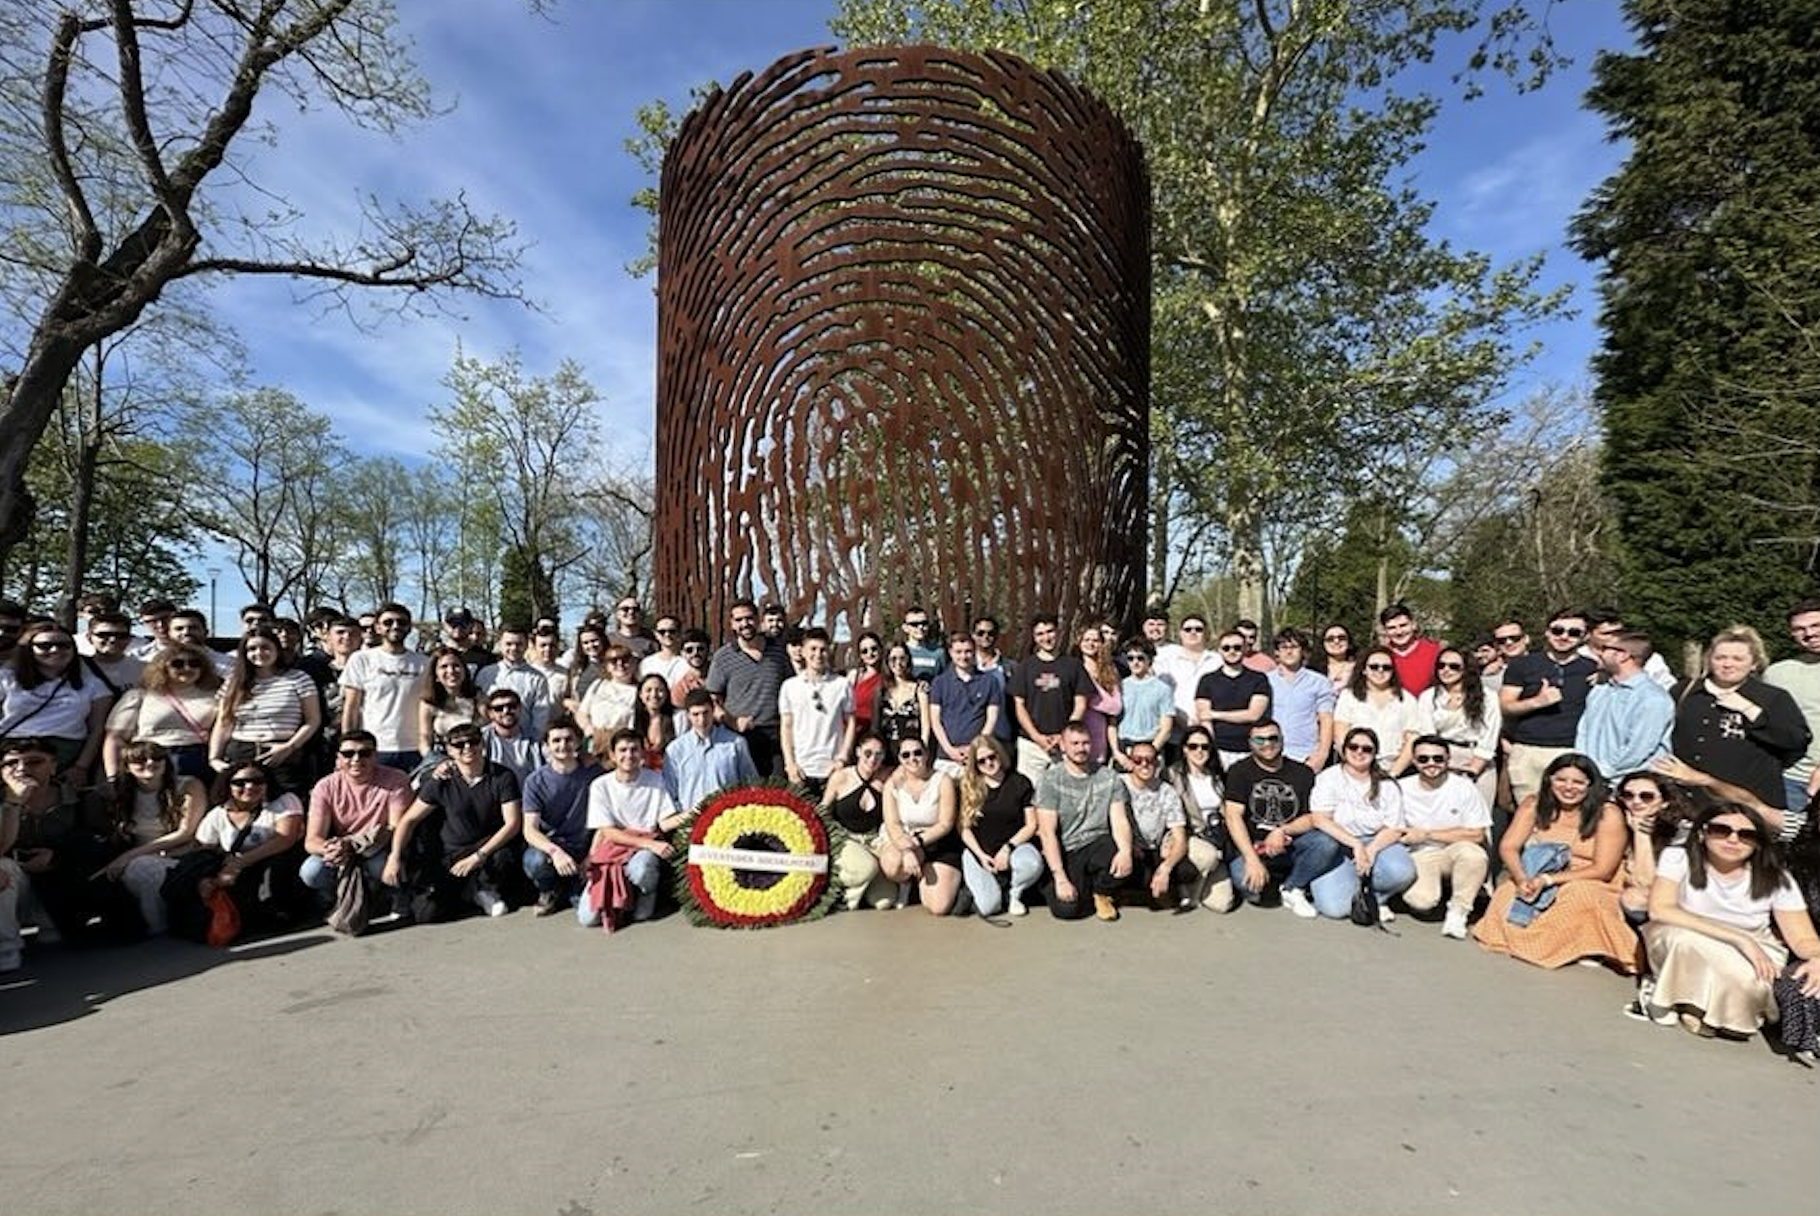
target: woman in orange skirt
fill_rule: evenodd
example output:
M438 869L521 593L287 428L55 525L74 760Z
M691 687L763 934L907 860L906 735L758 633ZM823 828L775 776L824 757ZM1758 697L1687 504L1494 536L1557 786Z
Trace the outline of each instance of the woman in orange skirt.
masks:
M1596 766L1584 755L1567 752L1546 768L1539 793L1521 802L1499 847L1506 875L1473 933L1482 947L1551 969L1588 957L1603 962L1628 975L1640 968L1640 942L1626 921L1620 905L1621 867L1630 834L1622 811L1608 800Z

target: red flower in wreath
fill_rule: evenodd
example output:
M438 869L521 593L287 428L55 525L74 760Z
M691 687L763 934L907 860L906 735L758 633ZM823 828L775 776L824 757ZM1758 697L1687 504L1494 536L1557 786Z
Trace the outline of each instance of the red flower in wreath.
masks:
M707 801L692 822L678 889L685 908L697 922L724 927L761 927L785 923L824 912L834 896L830 882L831 831L815 806L786 789L768 786L744 786L726 790Z

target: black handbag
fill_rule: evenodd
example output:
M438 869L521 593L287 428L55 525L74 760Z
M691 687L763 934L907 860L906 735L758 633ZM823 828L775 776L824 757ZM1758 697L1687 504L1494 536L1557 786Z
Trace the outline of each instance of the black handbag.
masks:
M1380 922L1379 903L1376 895L1370 884L1369 875L1361 876L1358 889L1353 898L1349 915L1353 924L1368 927L1378 927Z

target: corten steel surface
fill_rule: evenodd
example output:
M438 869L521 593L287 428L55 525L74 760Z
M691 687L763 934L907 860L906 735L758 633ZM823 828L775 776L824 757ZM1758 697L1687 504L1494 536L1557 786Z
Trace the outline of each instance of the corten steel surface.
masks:
M892 623L914 601L954 628L976 612L998 613L1014 638L1029 612L1053 608L1068 625L1101 615L1129 627L1141 609L1148 449L1149 196L1140 147L1105 106L1066 79L1013 58L920 47L795 53L717 93L688 117L668 151L661 184L656 573L659 602L717 628L732 597L777 598L793 616L847 634Z

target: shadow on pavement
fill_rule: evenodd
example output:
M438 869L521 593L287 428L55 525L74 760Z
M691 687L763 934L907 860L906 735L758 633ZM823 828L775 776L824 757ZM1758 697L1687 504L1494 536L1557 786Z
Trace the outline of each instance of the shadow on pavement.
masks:
M25 969L0 979L0 1037L87 1017L115 998L224 966L282 956L332 941L328 932L309 931L278 937L256 938L223 950L165 938L130 945L73 950L65 947L36 948L28 952Z

